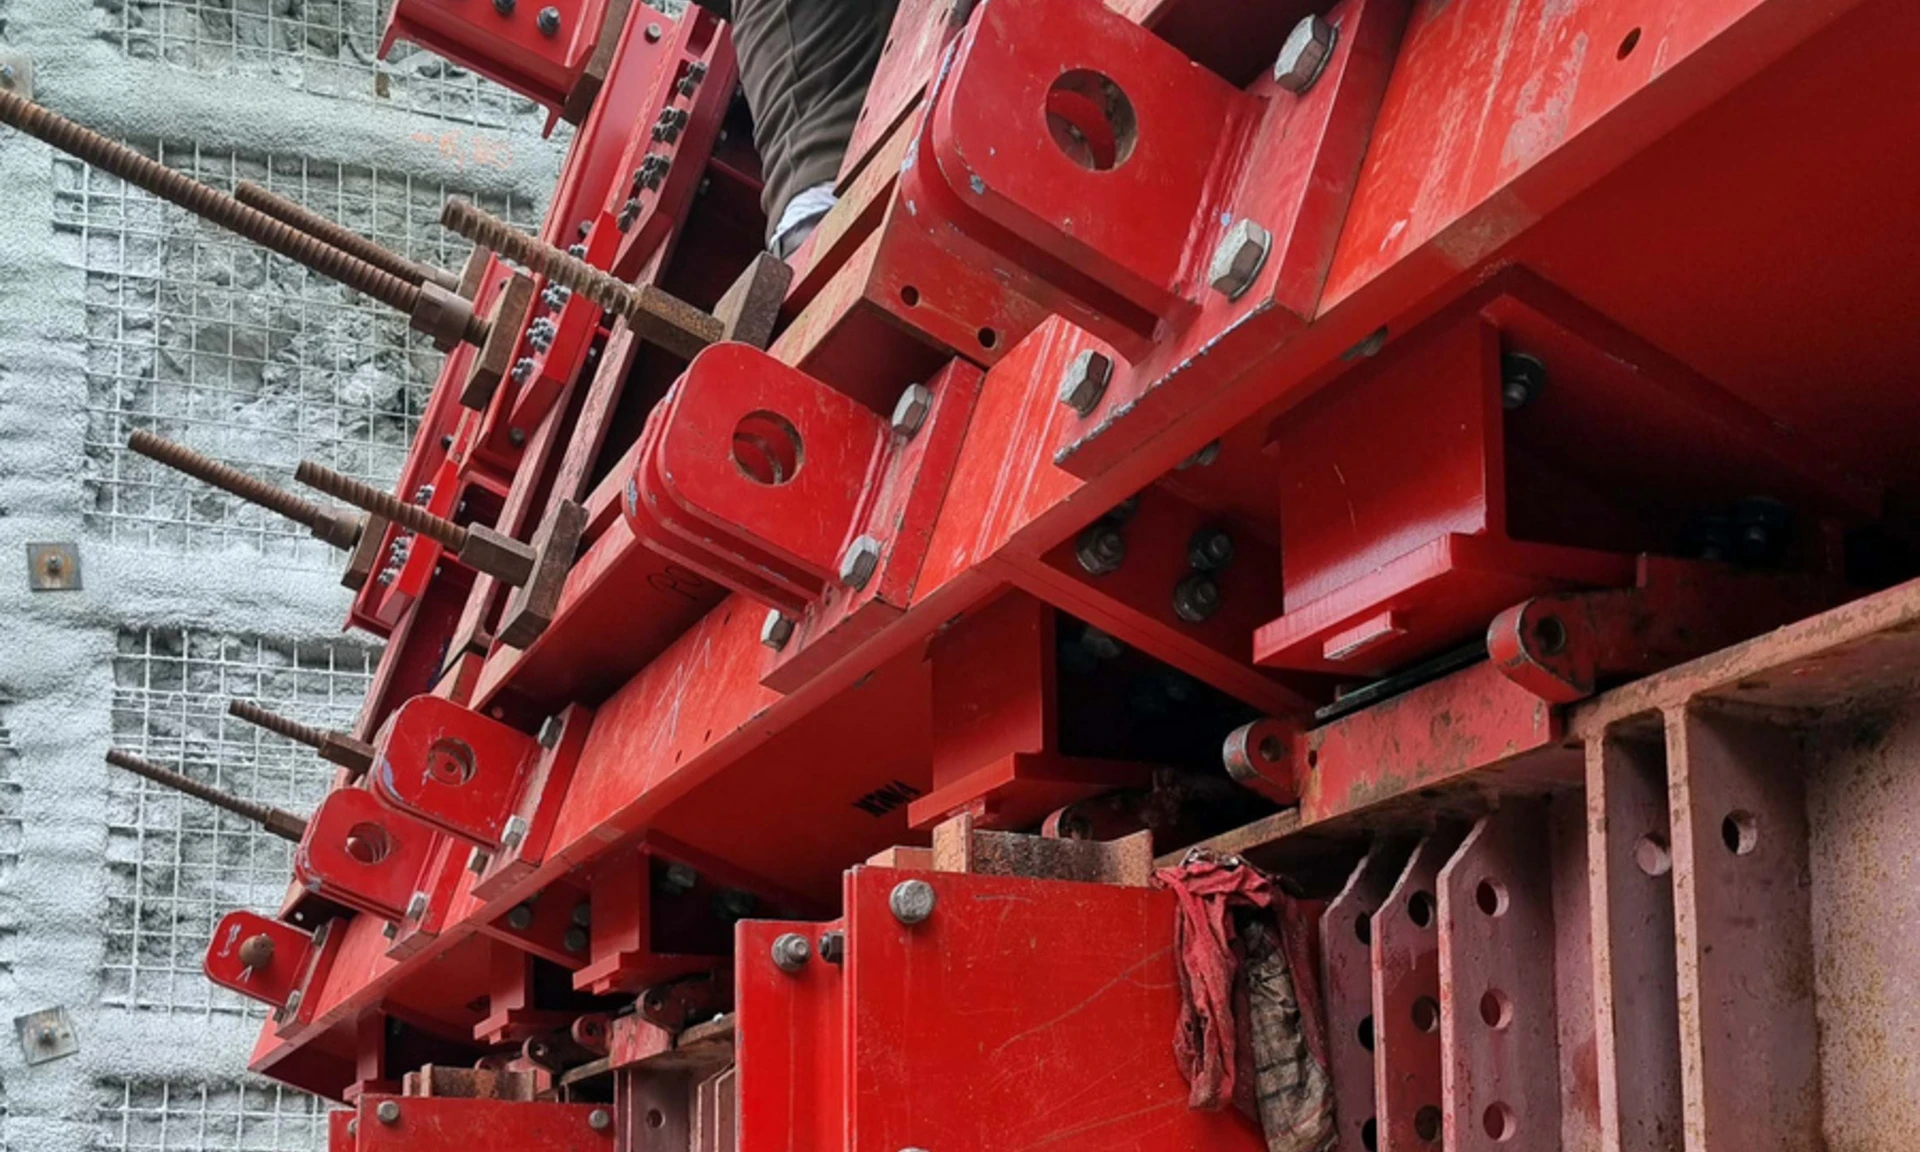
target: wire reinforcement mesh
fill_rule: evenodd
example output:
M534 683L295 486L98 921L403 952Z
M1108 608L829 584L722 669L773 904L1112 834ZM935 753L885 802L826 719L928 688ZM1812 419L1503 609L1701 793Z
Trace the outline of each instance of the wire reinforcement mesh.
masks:
M326 727L350 728L374 668L374 650L345 641L298 646L267 639L176 630L122 631L114 664L113 738L116 745L223 789L305 816L330 785L333 769L309 750L225 714L230 698L244 698L296 719ZM111 771L108 796L108 894L102 984L104 1004L175 1013L264 1013L264 1006L215 987L201 973L201 957L219 917L238 907L268 912L279 906L291 880L289 844L258 829L251 822L117 769Z
M10 725L11 698L0 692L0 981L11 974L15 960L15 944L18 927L14 902L6 897L11 891L11 881L20 861L22 828L21 797L16 750ZM5 1096L0 1093L0 1126L4 1126Z
M284 485L306 457L385 488L397 475L443 359L403 315L68 157L55 155L55 222L72 263L84 270L88 404L84 465L94 502L87 524L110 539L177 553L250 546L285 566L325 569L339 562L334 553L295 525L124 450L129 432L144 428ZM418 260L458 270L470 246L436 223L449 188L380 169L134 141L143 152L225 191L248 178ZM481 196L476 200L524 228L537 226L536 207L513 197Z
M543 113L534 102L410 44L396 43L386 62L376 58L386 15L382 0L305 0L290 5L279 0L94 0L98 34L133 59L159 62L204 74L264 76L317 95L360 99L466 125L497 129L538 124Z
M326 1147L326 1105L318 1098L253 1077L230 1080L107 1079L99 1082L94 1149L127 1152L315 1152Z

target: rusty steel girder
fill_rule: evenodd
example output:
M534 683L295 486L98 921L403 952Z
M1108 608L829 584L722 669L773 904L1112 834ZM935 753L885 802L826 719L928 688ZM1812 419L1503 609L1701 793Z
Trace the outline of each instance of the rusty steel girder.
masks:
M1281 0L902 0L827 215L788 266L762 254L761 176L729 24L701 7L675 17L617 0L522 6L399 0L386 30L534 99L578 128L538 237L454 203L444 220L480 245L463 273L400 286L449 353L394 495L352 490L306 465L300 475L370 512L358 521L249 480L242 496L333 526L355 593L347 622L387 644L337 785L304 823L285 907L229 914L206 952L209 978L272 1006L252 1067L351 1106L329 1120L333 1152L473 1146L637 1150L1269 1147L1239 1112L1193 1110L1171 1048L1181 997L1172 898L1143 879L1197 844L1271 868L1324 909L1316 923L1339 1149L1895 1147L1920 1087L1897 1060L1920 1036L1833 1024L1898 1010L1913 932L1868 930L1896 863L1920 666L1916 431L1912 151L1919 10L1898 0ZM320 221L302 252L344 269Z

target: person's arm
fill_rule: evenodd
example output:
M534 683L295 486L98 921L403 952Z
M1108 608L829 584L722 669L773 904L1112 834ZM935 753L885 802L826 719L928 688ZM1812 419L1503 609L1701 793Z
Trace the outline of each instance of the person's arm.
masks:
M732 7L731 0L691 0L692 3L707 10L723 20L732 21Z

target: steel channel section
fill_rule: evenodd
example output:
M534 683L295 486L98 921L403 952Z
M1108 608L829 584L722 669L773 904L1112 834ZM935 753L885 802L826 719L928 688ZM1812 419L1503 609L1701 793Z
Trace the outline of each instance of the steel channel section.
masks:
M1478 172L1453 183L1450 198L1423 200L1424 218L1395 243L1380 244L1387 214L1409 197L1391 165L1411 166L1391 148L1370 153L1334 260L1328 310L1278 357L1269 348L1243 357L1262 366L1182 405L1178 417L1155 421L1157 432L1085 480L1066 477L1042 452L1018 456L1023 431L1054 436L1063 419L1046 394L1050 375L1037 367L1028 381L990 379L963 460L933 533L975 544L930 560L936 570L902 618L797 690L781 697L757 686L769 658L757 639L757 612L712 612L695 623L601 709L560 814L548 863L483 907L468 903L422 954L400 963L379 961L366 938L380 929L370 916L348 925L346 954L324 983L308 991L328 1024L371 1010L398 978L456 945L475 925L646 825L670 804L752 747L769 740L937 627L938 617L973 603L998 583L996 551L1035 557L1063 541L1071 531L1277 394L1274 380L1310 381L1346 346L1384 322L1415 312L1461 269L1498 248L1484 239L1467 242L1474 228L1511 240L1529 221L1512 219L1517 187L1540 187L1527 202L1536 219L1848 8L1775 2L1692 5L1663 31L1662 69L1581 101L1566 131L1522 173ZM1432 47L1424 28L1402 45L1374 139L1406 139L1435 113L1420 94L1465 87L1456 60ZM1707 1003L1705 1020L1685 1021L1688 1123L1702 1134L1742 1122L1728 1110L1739 1093L1738 1071L1712 1044L1715 1005ZM1705 809L1734 790L1757 806L1771 797L1713 721L1692 718L1674 725L1669 740L1687 752L1702 745L1716 750L1734 784L1703 782L1702 828L1674 829L1675 853L1705 864L1697 841L1716 831ZM1730 896L1692 891L1677 902L1677 937L1696 944L1703 929L1718 932ZM1792 1040L1811 1018L1808 1004L1787 1002L1781 1036ZM1577 5L1577 18L1603 28L1615 4ZM1788 1101L1775 1129L1794 1132L1806 1114ZM1686 979L1722 984L1731 975L1699 965ZM289 1053L263 1035L262 1063L269 1067ZM967 490L963 475L998 475L989 491ZM669 719L650 705L665 692L682 702ZM1766 858L1773 876L1794 859L1791 835L1780 859ZM1485 5L1455 4L1453 20L1484 15ZM1390 262L1352 252L1392 250Z

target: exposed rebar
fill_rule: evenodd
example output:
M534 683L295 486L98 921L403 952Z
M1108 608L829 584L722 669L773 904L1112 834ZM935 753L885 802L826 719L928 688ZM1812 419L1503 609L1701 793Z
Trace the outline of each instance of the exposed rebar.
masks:
M235 699L229 702L229 714L292 741L317 749L323 748L330 733L325 730L284 717L246 701Z
M314 536L343 549L352 547L361 529L359 518L319 506L275 485L144 430L137 430L129 436L128 446L131 450L247 501L272 511L308 528Z
M430 280L451 291L459 289L459 277L449 272L408 258L330 219L251 181L241 181L235 185L234 198L244 204L305 232L338 249L365 261L414 285Z
M307 823L303 818L274 807L231 794L196 781L181 773L158 765L120 749L109 749L105 756L107 763L256 822L268 832L294 842L301 841Z
M0 120L62 151L377 300L412 317L420 298L420 289L402 279L122 145L14 94L0 89ZM469 317L464 338L477 345L485 342L487 326L480 317Z
M355 479L309 461L302 461L295 471L296 480L365 511L437 541L456 554L465 546L468 534L466 529L429 511Z
M636 335L687 358L723 338L724 326L719 319L651 285L636 287L502 221L462 198L452 198L444 205L441 223L466 239L545 276L624 319Z

